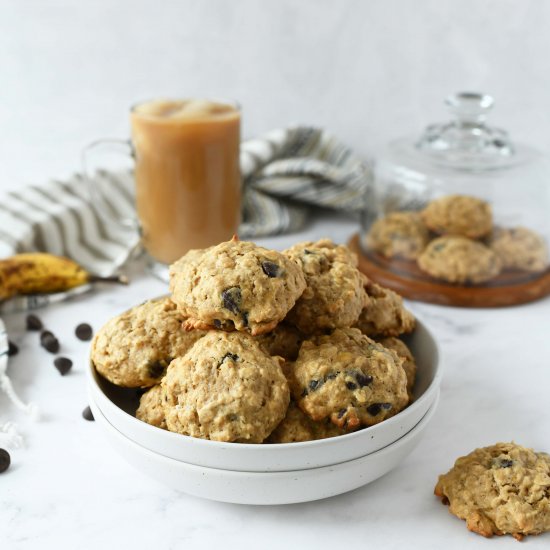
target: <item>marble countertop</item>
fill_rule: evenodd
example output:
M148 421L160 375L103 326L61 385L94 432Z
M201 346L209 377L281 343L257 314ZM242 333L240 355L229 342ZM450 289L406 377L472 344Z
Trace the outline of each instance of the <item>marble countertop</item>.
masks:
M89 322L97 330L108 318L137 303L167 291L164 283L136 269L129 287L104 287L79 298L38 311L45 325L59 337L62 354L74 360L73 370L63 378L53 366L53 357L38 346L38 334L25 331L23 313L4 316L10 337L21 349L10 361L9 372L20 395L38 403L44 415L34 423L13 409L4 395L0 394L0 421L15 420L26 438L26 448L11 449L12 467L0 477L0 543L3 550L64 548L85 549L114 548L236 548L332 547L413 548L485 548L488 542L466 530L465 524L449 514L432 493L438 474L448 471L455 458L479 446L510 440L541 450L550 451L550 409L547 402L550 383L550 299L519 307L490 310L471 310L412 303L408 307L431 328L441 346L445 371L439 407L420 444L404 462L386 476L356 491L321 501L287 506L269 507L232 505L202 500L175 491L148 478L132 468L110 448L97 424L85 421L80 414L87 403L84 369L89 345L75 338L74 329L79 322ZM342 243L357 229L354 223L336 217L316 221L300 234L260 240L260 244L280 249L300 239L328 236ZM529 548L548 548L549 534L529 540ZM492 543L502 548L517 548L517 542L508 536Z

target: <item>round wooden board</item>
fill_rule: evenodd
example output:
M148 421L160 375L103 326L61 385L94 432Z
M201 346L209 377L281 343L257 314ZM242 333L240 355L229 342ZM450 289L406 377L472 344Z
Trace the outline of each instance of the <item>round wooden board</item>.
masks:
M359 256L359 269L372 280L395 291L406 298L443 305L465 307L505 307L534 301L550 294L550 269L542 274L528 274L517 272L507 272L492 280L490 284L465 286L445 283L432 278L419 270L415 262L403 260L389 260L378 254L366 255L361 248L358 234L354 234L348 242L349 248Z

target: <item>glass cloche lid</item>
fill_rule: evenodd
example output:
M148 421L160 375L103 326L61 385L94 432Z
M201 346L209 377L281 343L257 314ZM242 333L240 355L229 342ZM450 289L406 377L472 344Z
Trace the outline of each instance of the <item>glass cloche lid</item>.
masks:
M471 171L500 169L528 162L536 157L536 151L526 146L514 143L506 131L488 124L487 120L494 105L494 99L490 95L474 92L460 92L447 97L445 101L452 118L447 122L428 125L420 137L402 138L390 143L389 147L393 157L408 161L424 162L449 169Z
M510 305L537 299L550 293L550 159L535 149L517 142L504 130L494 127L489 121L494 102L492 97L484 93L462 92L447 97L446 104L451 116L447 122L428 125L421 134L392 141L378 159L374 181L368 190L366 205L361 217L361 229L356 245L362 270L371 279L410 298L455 305L482 307Z

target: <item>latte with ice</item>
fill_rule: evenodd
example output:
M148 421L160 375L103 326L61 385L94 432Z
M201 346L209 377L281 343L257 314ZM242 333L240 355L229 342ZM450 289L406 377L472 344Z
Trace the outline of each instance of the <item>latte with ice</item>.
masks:
M135 153L136 202L144 246L152 257L162 263L170 264L192 248L203 248L229 239L237 230L240 219L240 173L239 169L240 113L232 104L202 100L161 101L157 100L139 104L131 113L132 137Z

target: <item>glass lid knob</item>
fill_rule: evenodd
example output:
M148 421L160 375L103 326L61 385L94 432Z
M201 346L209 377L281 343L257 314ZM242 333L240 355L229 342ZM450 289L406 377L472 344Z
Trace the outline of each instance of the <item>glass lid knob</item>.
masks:
M430 125L426 129L416 144L417 148L430 153L441 153L446 156L453 155L472 157L508 157L514 153L514 148L506 132L486 124L487 115L494 105L494 100L490 95L474 92L460 92L447 97L445 102L451 113L453 120L447 123Z
M488 113L494 105L494 101L493 97L485 94L470 92L463 92L448 96L445 101L451 112L455 117L458 124L481 124L485 122Z

